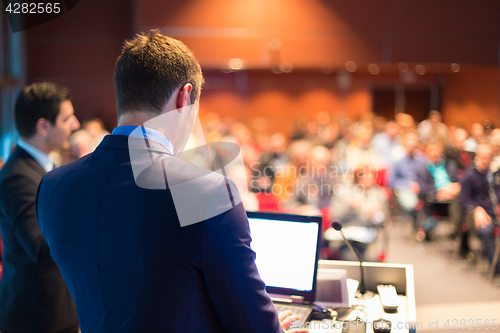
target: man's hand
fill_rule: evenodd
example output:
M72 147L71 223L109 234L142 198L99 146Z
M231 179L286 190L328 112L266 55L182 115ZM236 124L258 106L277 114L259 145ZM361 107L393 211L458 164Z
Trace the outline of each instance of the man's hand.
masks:
M479 206L475 208L474 213L474 220L476 229L484 228L485 227L490 224L491 224L492 221L490 217L487 213L482 207Z
M420 191L420 187L418 183L418 182L413 181L415 182L413 182L409 183L408 187L413 193L418 195Z
M452 197L453 198L459 194L461 190L461 186L460 183L456 182L455 182L447 185L447 189L450 194Z
M291 325L292 321L295 321L300 319L300 317L296 315L293 315L291 311L287 310L288 311L281 312L279 315L279 320L282 328L285 330ZM295 333L307 333L310 331L307 329L295 329L290 331L286 331L286 332Z
M437 193L436 197L438 201L445 201L450 200L457 196L459 193L461 189L461 187L459 183L449 183L437 191Z
M449 192L445 189L441 189L437 191L436 198L439 201L447 201L451 199L452 199L452 197Z

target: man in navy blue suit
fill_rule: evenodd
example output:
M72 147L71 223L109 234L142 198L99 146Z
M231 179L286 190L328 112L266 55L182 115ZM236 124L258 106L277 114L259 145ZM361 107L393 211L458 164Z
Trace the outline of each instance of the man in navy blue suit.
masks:
M117 332L281 332L296 318L288 313L279 318L255 266L246 214L233 182L215 172L200 174L198 169L177 157L185 146L196 115L188 106L197 107L203 78L200 67L190 50L182 43L153 30L126 43L116 65L115 77L118 117L118 127L89 155L49 173L42 179L37 198L38 221L43 235L75 301L82 333ZM152 120L165 115L171 119L161 129L148 127ZM186 216L207 217L199 221L187 221Z

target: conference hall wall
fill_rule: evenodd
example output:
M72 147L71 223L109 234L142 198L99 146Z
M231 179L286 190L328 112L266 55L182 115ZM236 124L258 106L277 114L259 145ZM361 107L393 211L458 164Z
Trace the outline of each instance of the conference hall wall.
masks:
M135 33L155 28L182 40L193 50L203 67L207 81L202 98L202 113L216 112L250 124L257 117L266 118L270 130L290 131L293 122L300 116L314 118L318 112L325 111L333 115L342 113L355 118L374 109L374 92L386 89L432 90L429 107L436 106L442 110L447 124L468 123L487 117L500 124L500 76L498 70L498 48L500 29L500 1L484 0L480 4L465 0L422 1L363 0L198 0L176 1L146 0L83 0L71 11L58 19L25 32L27 81L51 80L70 87L73 91L76 113L81 119L100 116L110 128L116 124L113 79L114 65L124 39L132 37ZM390 109L381 111L384 115L394 113ZM415 118L422 118L421 106Z

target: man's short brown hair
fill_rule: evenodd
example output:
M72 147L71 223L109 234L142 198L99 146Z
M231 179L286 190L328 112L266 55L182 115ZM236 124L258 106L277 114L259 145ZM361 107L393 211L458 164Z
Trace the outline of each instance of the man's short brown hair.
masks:
M191 83L193 87L191 94L191 103L195 102L200 93L203 80L201 69L193 54L186 45L175 39L163 35L157 30L151 30L146 34L139 34L133 39L124 43L123 49L115 67L115 85L118 116L128 112L143 111L154 113L159 113L171 97L174 90L184 84Z
M36 124L40 118L46 118L53 126L55 123L60 111L61 103L72 98L69 89L50 82L38 82L25 87L20 91L15 104L15 123L20 136L28 139L37 133Z

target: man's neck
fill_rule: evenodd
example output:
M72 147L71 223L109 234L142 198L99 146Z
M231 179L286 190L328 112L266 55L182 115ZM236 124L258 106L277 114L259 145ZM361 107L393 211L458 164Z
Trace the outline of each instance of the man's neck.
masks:
M489 170L489 168L484 168L486 169L481 168L477 168L476 166L476 170L480 173L483 174L487 174Z
M44 143L42 139L41 139L35 135L36 136L34 136L30 138L21 137L21 140L35 148L48 155L54 149L52 149Z
M119 117L117 126L144 126L142 125L156 116L152 114L145 112L131 112L123 114Z
M428 159L428 163L432 164L430 165L438 166L442 164L444 164L442 158L440 158L436 161L434 161L430 159Z

